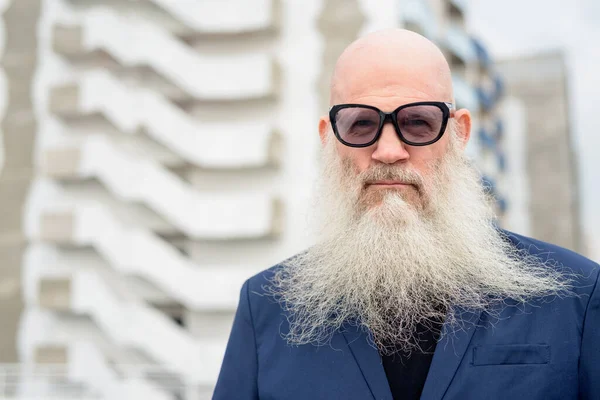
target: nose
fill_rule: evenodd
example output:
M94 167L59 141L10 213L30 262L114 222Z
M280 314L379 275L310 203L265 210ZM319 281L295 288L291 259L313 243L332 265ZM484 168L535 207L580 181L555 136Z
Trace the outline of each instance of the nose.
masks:
M372 154L372 159L387 164L392 164L406 161L410 156L405 146L406 146L399 138L396 131L391 123L386 123L383 128L380 138L376 143L376 147Z

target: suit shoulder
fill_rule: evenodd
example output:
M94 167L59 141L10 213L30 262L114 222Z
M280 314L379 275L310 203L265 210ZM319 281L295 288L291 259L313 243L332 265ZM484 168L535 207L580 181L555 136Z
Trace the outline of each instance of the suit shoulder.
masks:
M254 322L258 330L265 328L274 322L279 320L283 314L283 310L280 304L272 293L270 287L272 284L272 279L276 271L282 267L280 263L256 274L248 279L245 284L247 287L247 299L249 303Z
M507 231L503 231L509 241L510 240L516 248L526 251L530 255L537 257L544 261L550 261L549 265L555 264L559 268L565 268L580 276L583 280L591 283L596 281L600 271L600 265L593 261L571 250L549 243Z
M247 280L248 288L249 292L266 293L277 270L283 266L281 264L277 264L256 274L251 277Z

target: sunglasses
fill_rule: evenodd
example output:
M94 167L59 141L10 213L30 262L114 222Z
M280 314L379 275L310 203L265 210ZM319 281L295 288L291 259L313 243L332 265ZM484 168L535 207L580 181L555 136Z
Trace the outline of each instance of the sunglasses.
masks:
M383 127L386 122L392 123L401 141L412 146L424 146L432 144L439 140L444 133L449 119L454 117L454 107L452 103L444 102L417 102L403 105L388 113L384 112L373 106L358 104L341 104L333 106L329 111L329 116L335 136L343 144L350 147L366 147L375 143L381 135Z

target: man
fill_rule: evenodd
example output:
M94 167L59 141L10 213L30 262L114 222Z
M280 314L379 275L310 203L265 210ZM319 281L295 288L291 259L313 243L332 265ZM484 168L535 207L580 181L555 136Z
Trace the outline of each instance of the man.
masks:
M331 110L318 124L324 148L316 214L320 227L314 247L248 280L242 288L240 301L215 392L214 399L562 399L600 399L600 289L597 285L599 266L571 251L498 229L478 175L462 153L472 132L469 110L454 110L450 68L438 48L422 36L403 30L385 30L368 35L351 44L338 59L331 83Z

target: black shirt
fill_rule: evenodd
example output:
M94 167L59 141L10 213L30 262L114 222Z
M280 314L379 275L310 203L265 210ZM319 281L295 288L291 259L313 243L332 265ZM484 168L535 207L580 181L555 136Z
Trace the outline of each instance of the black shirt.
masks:
M419 400L422 392L431 363L439 335L439 328L442 327L438 325L435 330L428 329L422 326L417 327L419 341L419 345L425 352L414 351L409 355L402 352L398 352L390 356L382 355L383 364L387 378L394 400Z

